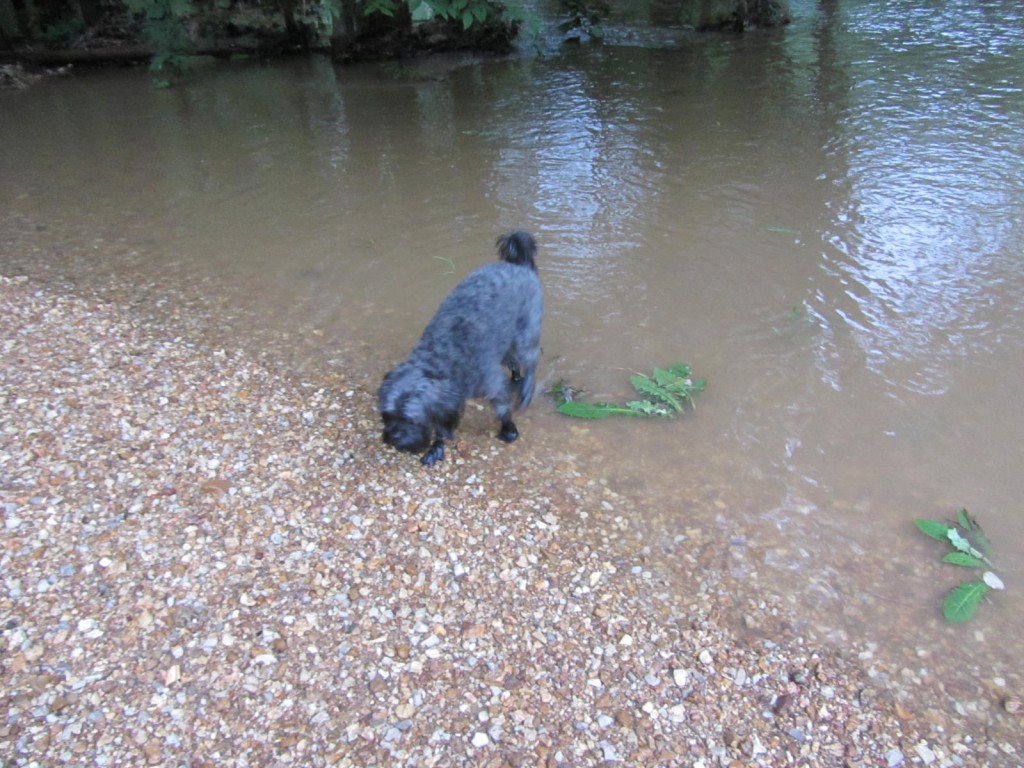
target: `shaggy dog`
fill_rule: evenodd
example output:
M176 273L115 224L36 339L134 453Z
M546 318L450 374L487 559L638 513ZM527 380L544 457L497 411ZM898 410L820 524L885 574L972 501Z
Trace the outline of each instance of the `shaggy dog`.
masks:
M400 450L415 453L426 451L420 460L427 467L443 459L446 440L452 440L468 398L489 400L500 422L499 439L511 444L519 435L511 416L512 407L527 408L533 396L543 308L542 291L535 264L536 244L531 234L517 230L497 239L500 260L475 270L458 285L442 303L407 360L387 373L379 390L378 405L384 424L383 441Z

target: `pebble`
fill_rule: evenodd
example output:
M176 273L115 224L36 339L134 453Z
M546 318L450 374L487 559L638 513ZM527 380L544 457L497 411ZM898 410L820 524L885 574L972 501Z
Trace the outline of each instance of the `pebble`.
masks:
M886 764L888 768L895 768L903 764L905 758L902 752L898 749L889 749L885 754Z
M619 762L622 760L615 746L609 742L603 741L599 743L602 753L602 758L606 763L611 762Z
M915 745L914 750L924 765L928 766L935 762L936 758L935 754L927 745L922 742Z
M471 742L474 747L481 748L488 746L491 742L490 738L487 733L478 731L473 736Z

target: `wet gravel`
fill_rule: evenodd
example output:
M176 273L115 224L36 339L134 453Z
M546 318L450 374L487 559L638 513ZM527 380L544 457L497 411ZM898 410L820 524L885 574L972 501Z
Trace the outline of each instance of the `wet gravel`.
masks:
M653 561L632 523L631 501L578 469L571 453L543 467L531 462L528 434L512 447L463 436L443 464L429 470L379 444L373 392L362 380L303 381L241 350L210 348L117 304L63 294L16 277L0 280L0 643L0 755L5 766L372 766L588 766L1021 766L1020 715L1012 696L993 729L966 729L956 719L934 718L899 694L901 672L809 644L799 637L736 631L719 620L714 590L680 591ZM749 610L744 620L750 630L770 622L777 608L768 598ZM693 553L694 571L714 567Z

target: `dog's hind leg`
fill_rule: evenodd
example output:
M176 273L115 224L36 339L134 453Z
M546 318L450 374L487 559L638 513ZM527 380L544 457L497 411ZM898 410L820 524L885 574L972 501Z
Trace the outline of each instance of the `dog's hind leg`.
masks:
M526 354L520 354L516 361L517 365L513 370L511 385L515 389L518 400L518 409L526 409L530 404L534 394L536 372L538 361L538 349L529 349Z
M536 361L535 356L531 359L525 369L517 356L510 352L503 362L510 372L509 389L511 401L517 403L520 410L527 407L532 399L533 395Z
M502 442L511 443L517 439L519 435L517 427L511 419L507 419L501 422L501 427L497 436Z
M491 403L500 422L500 429L497 437L504 442L511 443L518 439L519 433L517 428L511 417L511 409L507 395L492 399Z

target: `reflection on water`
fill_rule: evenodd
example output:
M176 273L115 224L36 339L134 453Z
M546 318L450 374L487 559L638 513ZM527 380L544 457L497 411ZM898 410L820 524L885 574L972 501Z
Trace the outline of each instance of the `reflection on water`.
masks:
M110 275L193 287L217 299L225 316L245 308L247 321L224 322L240 338L257 322L294 338L298 365L311 373L338 365L364 367L369 382L403 354L454 280L492 256L497 233L518 225L537 233L546 288L545 371L609 400L628 395L628 373L686 361L711 381L693 417L668 425L608 423L575 431L541 404L525 417L531 449L541 461L574 452L586 469L636 500L655 550L688 579L678 542L726 541L731 574L758 590L787 595L809 631L854 644L883 632L876 615L898 605L906 617L896 644L926 644L937 631L935 611L901 593L937 594L931 549L917 541L910 520L970 507L990 533L1011 584L1024 559L1018 361L1024 342L1024 11L1016 2L852 3L797 3L797 22L782 32L740 36L673 35L670 45L648 47L642 34L611 35L626 44L479 63L455 57L416 63L335 69L323 61L221 68L178 90L154 91L143 73L114 72L0 96L0 204L10 227L39 228L50 271L101 286ZM1024 632L1022 597L1009 590L983 618L992 632ZM4 269L44 270L27 252L0 254ZM1019 651L980 644L978 653L1019 666Z
M829 154L841 159L850 189L849 204L832 239L841 256L831 267L839 279L850 279L858 313L845 319L857 328L871 365L884 375L889 360L922 361L925 369L912 379L895 378L891 383L931 394L946 393L951 383L942 372L948 360L960 358L965 342L997 352L1002 323L990 307L996 295L1011 299L1021 290L1015 267L1020 254L1020 169L1024 132L1021 120L1022 96L1018 33L1006 30L1006 20L973 7L965 7L956 23L938 23L934 13L910 7L881 19L863 11L852 13L847 25L858 39L847 67L855 86Z

